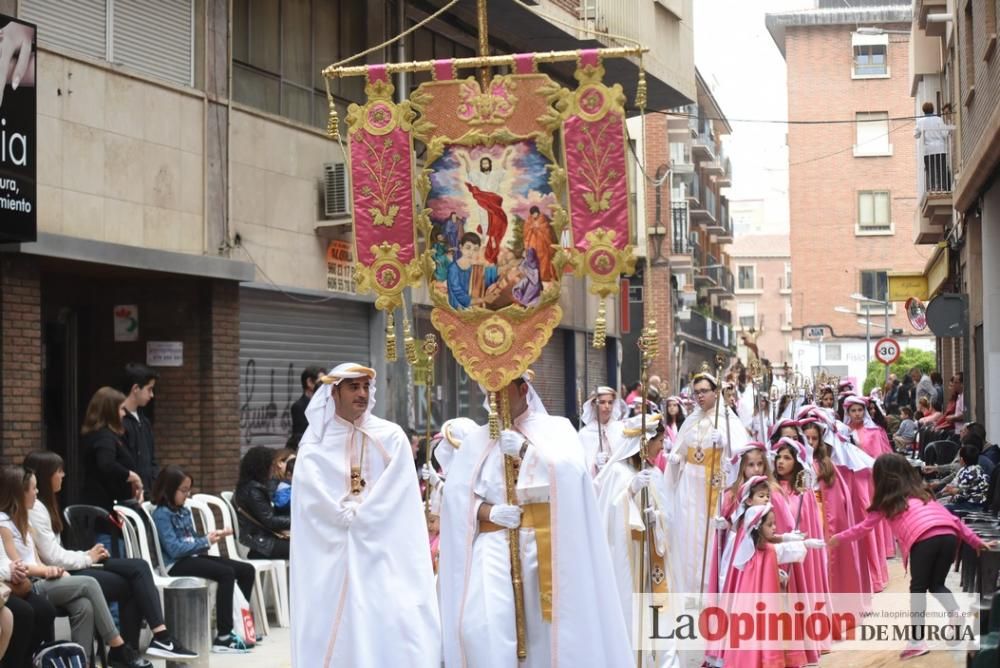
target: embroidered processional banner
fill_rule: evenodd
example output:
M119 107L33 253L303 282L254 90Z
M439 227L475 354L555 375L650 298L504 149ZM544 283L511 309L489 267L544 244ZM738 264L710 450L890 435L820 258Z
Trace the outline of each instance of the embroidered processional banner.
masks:
M603 299L617 291L619 275L634 271L626 162L625 99L620 86L605 87L598 52L583 51L578 59L577 90L567 90L537 70L533 53L512 56L512 73L493 76L484 90L476 77L457 78L452 60L435 61L432 80L419 86L405 103L395 104L384 68L369 67L367 105L350 107L349 134L359 288L377 292L377 307L391 310L402 305L402 289L425 279L433 303L432 322L467 373L489 391L497 391L521 375L536 360L561 319L561 284L565 272L591 278L591 291ZM422 151L423 170L414 169L414 144ZM594 338L603 342L603 322Z

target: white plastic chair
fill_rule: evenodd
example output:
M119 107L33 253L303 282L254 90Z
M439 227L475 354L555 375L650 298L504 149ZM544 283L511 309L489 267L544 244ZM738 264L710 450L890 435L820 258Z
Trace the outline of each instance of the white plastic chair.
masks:
M287 627L288 623L282 607L282 600L279 581L282 572L278 565L271 560L244 558L240 555L235 537L236 527L228 504L220 498L210 494L196 494L191 499L193 508L202 507L202 512L210 516L213 524L215 519L213 511L217 511L222 523L222 529L232 529L235 533L225 537L214 546L218 549L221 545L225 547L225 556L230 559L247 563L255 568L255 583L254 594L262 620L264 634L269 634L269 622L267 618L267 599L262 576L267 576L270 584L270 596L274 606L279 626Z
M128 538L126 546L132 557L141 559L149 563L152 570L154 583L159 591L163 603L163 589L169 586L181 578L162 574L154 560L147 529L152 529L151 533L156 536L155 525L146 523L150 521L142 516L137 512L128 506L115 506L115 510L125 518L126 534ZM162 554L158 563L162 564ZM196 579L206 582L200 578Z
M278 620L278 625L286 628L290 626L289 602L288 592L289 588L289 564L287 560L281 559L267 559L275 565L279 596L279 606L277 610ZM234 501L234 491L224 491L220 495L228 510L234 531L233 542L242 559L248 559L249 549L240 540L240 531L239 518Z

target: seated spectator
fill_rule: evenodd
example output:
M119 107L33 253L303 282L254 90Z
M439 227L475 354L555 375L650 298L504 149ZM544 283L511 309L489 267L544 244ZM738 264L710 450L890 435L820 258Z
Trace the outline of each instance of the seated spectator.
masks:
M952 495L950 501L944 505L950 510L979 511L984 510L986 504L989 485L989 479L978 464L979 450L973 445L964 445L960 448L959 455L962 466L956 476L954 483L945 487L943 493Z
M273 501L276 511L285 514L290 514L291 490L291 486L295 463L297 458L294 456L290 456L285 465L285 474L283 479L279 481L274 494Z
M901 420L893 437L894 443L898 451L907 452L911 451L916 438L917 428L917 424L913 419L913 410L908 406L902 406L900 409Z
M209 547L233 532L229 529L212 531L205 536L196 532L191 512L185 505L194 481L179 466L169 465L160 471L153 489L153 518L159 538L168 575L198 577L215 581L218 585L216 600L216 618L217 636L213 639L212 653L245 653L249 651L243 641L233 633L233 602L234 586L238 585L245 598L251 600L256 575L254 567L250 563L207 555Z
M31 583L23 562L10 560L4 549L0 549L0 581L11 589L8 599L0 612L0 666L16 666L30 665L31 656L35 648L43 642L39 637L41 629L36 628L36 620L39 627L45 622L35 611L33 605L21 596L28 596L31 591ZM51 635L52 623L56 613L53 607L47 622L48 631ZM12 632L14 627L18 629L18 636L14 638ZM44 600L41 596L36 599Z
M964 395L963 374L959 372L952 377L950 384L951 397L943 414L934 425L934 429L941 432L959 434L964 426Z
M251 558L261 558L288 559L290 546L290 516L276 513L272 501L270 487L274 470L274 450L266 446L256 446L247 451L241 462L239 479L234 499L238 513L240 526L240 541L249 548Z
M920 415L918 422L918 428L930 427L934 425L941 416L941 405L936 403L932 404L931 400L927 397L922 397L918 401L918 407L917 411Z
M32 580L32 593L44 596L54 607L66 610L69 614L72 640L90 654L93 648L95 628L109 648L108 665L112 668L152 668L152 664L125 642L116 627L107 604L96 581L91 577L67 574L61 567L46 564L39 559L28 517L36 502L37 488L36 475L22 466L8 466L0 474L0 537L9 560L22 562L27 569L27 574Z
M162 658L196 658L198 654L184 647L171 636L165 624L160 599L149 564L140 559L111 558L106 548L100 542L87 551L67 550L63 548L60 536L63 526L58 497L65 477L62 458L52 451L34 451L25 458L24 467L36 472L38 499L28 515L39 557L48 565L60 567L73 574L89 576L97 580L106 601L118 603L122 634L128 645L139 647L141 623L144 618L154 635L146 654Z

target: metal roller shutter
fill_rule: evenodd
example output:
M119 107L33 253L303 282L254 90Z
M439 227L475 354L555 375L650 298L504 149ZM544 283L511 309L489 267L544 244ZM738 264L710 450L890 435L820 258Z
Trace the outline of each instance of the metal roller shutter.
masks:
M38 25L37 40L40 45L73 51L104 61L107 57L106 44L106 0L75 0L70 3L63 0L21 0L19 17Z
M193 85L192 47L193 41L193 9L191 0L173 0L166 2L159 0L119 0L113 4L112 24L113 28L112 61L170 82L185 86Z
M41 45L78 53L124 66L157 78L184 86L193 86L193 43L194 27L193 0L42 0L21 0L20 17L38 25L38 41ZM109 18L112 32L108 36Z
M538 360L531 366L536 374L533 384L548 412L553 415L566 416L566 375L565 330L556 328Z
M305 366L318 365L327 369L344 361L370 362L369 320L371 308L368 304L343 301L334 301L317 304L306 304L294 301L280 293L243 287L240 294L240 399L241 445L244 449L256 445L283 446L290 433L290 406L301 396L300 374Z

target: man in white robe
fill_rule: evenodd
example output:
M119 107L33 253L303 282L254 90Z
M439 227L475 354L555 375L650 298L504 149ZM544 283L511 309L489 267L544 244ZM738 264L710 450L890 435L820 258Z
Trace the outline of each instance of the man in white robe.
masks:
M623 435L615 452L595 480L598 491L598 504L612 556L612 564L626 625L636 647L641 640L633 623L637 612L634 595L641 592L654 597L643 604L657 603L656 597L669 593L669 567L666 544L670 515L664 478L659 469L651 463L663 448L664 429L660 415L646 415L647 461L643 466L640 460L643 416L634 416L624 421ZM643 666L671 668L680 666L678 655L672 647L664 646L654 652L644 651ZM643 560L648 578L643 578L640 564ZM642 502L644 488L646 492L646 508ZM651 631L647 625L644 633L648 636Z
M703 583L711 571L709 559L719 557L708 554L712 544L711 519L720 514L720 501L725 481L728 477L732 452L742 448L748 440L748 433L739 418L724 405L720 405L717 429L715 422L716 403L719 399L718 384L713 375L702 373L694 377L691 388L697 405L679 430L674 449L667 458L666 481L674 514L671 524L671 538L668 543L672 582L671 591L685 594L701 592Z
M623 428L623 420L627 414L627 407L612 387L600 386L584 403L582 410L581 421L584 426L580 429L579 439L583 447L587 469L594 477L604 467L612 453L617 449Z
M440 666L440 623L424 514L409 441L400 426L373 416L375 371L357 364L341 364L323 378L306 411L309 425L299 445L292 515L294 530L291 541L292 661L294 668L325 668L329 666Z
M442 504L439 576L445 668L542 668L580 666L629 666L634 660L614 582L608 546L602 530L591 478L585 466L582 448L576 446L576 434L568 420L548 415L527 380L519 379L503 390L508 396L514 425L497 440L491 439L486 425L467 435L452 461ZM516 653L515 613L508 534L516 528L519 537L526 626L526 660L519 662ZM517 504L507 504L503 454L512 452L520 461L517 483Z

